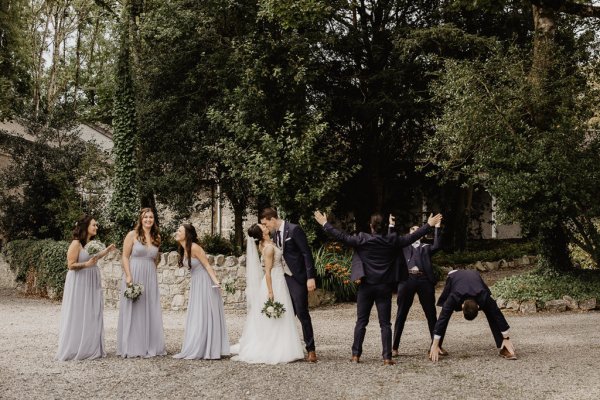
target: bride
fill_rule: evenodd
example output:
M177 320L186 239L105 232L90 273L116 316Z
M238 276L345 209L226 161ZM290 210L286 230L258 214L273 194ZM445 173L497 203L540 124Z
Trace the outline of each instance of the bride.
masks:
M246 288L247 316L239 343L231 347L231 354L238 354L232 360L254 363L274 364L291 362L304 357L303 351L296 325L293 306L284 275L282 264L282 250L276 247L270 237L268 229L263 224L254 224L248 230L246 269L247 271ZM278 318L269 318L261 312L264 304L268 299L272 299L283 304L286 311ZM262 255L262 261L264 265L264 274L261 266L261 261L258 254L259 248Z

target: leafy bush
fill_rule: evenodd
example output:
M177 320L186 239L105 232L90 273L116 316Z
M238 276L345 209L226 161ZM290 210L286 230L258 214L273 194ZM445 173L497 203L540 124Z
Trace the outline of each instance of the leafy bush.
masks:
M480 261L486 261L511 260L527 255L535 254L536 252L535 244L530 242L523 243L516 243L504 244L498 248L478 251L468 251L452 253L446 253L441 251L434 256L432 262L437 265L450 265L471 264Z
M576 300L583 300L591 298L600 299L600 273L596 271L574 271L570 273L563 273L559 274L546 272L542 273L538 270L524 274L508 277L496 283L492 288L493 295L498 298L521 301L528 300L534 300L542 303L549 300L560 299L566 295L570 296Z
M234 247L232 243L228 240L217 234L213 235L207 234L200 239L200 243L206 253L214 255L219 254L229 255L234 254Z
M357 285L350 280L351 262L352 254L351 250L343 247L339 243L332 242L321 247L315 254L315 266L317 275L323 289L335 293L336 299L340 301L350 301L356 298Z
M35 286L31 288L37 293L45 295L48 289L53 290L59 298L62 296L67 271L66 256L69 244L67 241L55 241L50 239L42 240L35 240L27 239L25 240L18 240L7 243L3 251L12 270L15 271L17 281L26 282L28 277L28 272L32 270L35 275Z

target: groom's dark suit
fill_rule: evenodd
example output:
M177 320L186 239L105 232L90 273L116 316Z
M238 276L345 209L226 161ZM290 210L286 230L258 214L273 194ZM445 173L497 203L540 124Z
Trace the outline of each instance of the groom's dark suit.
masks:
M374 303L377 309L381 332L383 350L382 355L384 360L390 360L392 351L391 312L391 304L392 292L397 273L397 265L396 260L398 252L401 248L410 244L426 234L432 229L426 224L413 233L405 236L399 236L395 233L387 235L361 233L355 236L350 235L335 228L329 223L325 223L324 230L343 243L354 248L355 253L353 257L351 279L361 279L357 296L357 320L354 333L354 340L352 351L354 356L360 356L362 352L362 347L371 310Z
M284 220L284 231L281 239L281 243L278 243L277 232L274 236L274 240L283 251L283 257L287 265L293 276L285 275L295 313L302 325L303 335L307 351L315 351L315 346L313 329L308 307L308 297L307 280L315 278L314 260L305 234L300 226Z

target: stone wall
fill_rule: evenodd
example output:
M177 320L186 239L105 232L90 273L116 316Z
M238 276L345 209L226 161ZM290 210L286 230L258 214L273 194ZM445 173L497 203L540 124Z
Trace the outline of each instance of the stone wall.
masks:
M11 270L9 265L4 256L4 255L0 254L0 288L8 288L12 289L17 288L18 284L16 281L16 277L15 273Z
M160 262L157 267L158 280L161 298L161 305L164 310L186 310L189 299L190 279L190 271L186 268L178 268L178 254L174 252L162 253ZM245 308L245 256L238 257L218 255L216 256L208 255L208 259L223 287L222 294L226 308ZM121 264L121 254L117 251L102 259L98 264L101 269L105 300L105 306L111 308L118 307L123 276Z

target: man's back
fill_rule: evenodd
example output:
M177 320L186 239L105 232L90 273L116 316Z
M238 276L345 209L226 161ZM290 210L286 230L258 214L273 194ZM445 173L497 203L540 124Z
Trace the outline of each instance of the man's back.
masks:
M456 270L449 273L444 290L438 301L438 306L443 306L446 301L449 297L453 297L453 299L457 305L461 304L466 298L471 298L478 299L482 293L491 294L489 289L477 271L473 270Z

